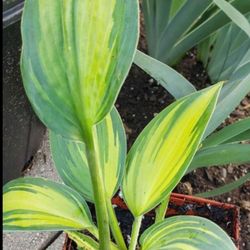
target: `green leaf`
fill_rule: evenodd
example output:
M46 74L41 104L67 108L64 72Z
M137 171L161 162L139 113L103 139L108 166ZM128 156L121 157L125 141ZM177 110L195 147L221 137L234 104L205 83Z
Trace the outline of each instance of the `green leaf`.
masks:
M3 189L3 229L9 231L14 231L18 230L22 231L39 230L56 230L54 231L69 229L89 229L95 227L91 219L91 215L85 200L74 190L62 184L60 184L41 178L35 178L28 177L17 179L6 184Z
M122 122L118 112L114 107L110 113L99 123L95 126L95 135L96 145L98 145L98 154L99 164L103 172L106 194L110 199L117 190L121 182L125 169L126 143L126 137ZM57 171L65 184L73 188L83 195L84 198L92 202L94 201L91 179L89 169L86 153L86 148L84 143L70 140L64 138L60 135L58 135L51 131L50 136L51 150Z
M242 79L237 79L228 81L230 82L225 83L221 91L217 105L215 110L204 135L203 138L205 138L215 130L229 115L239 104L244 97L250 92L250 75L248 71L248 76L247 76ZM236 75L233 76L236 78Z
M227 25L214 34L210 39L207 39L208 44L206 44L206 41L202 42L198 47L198 52L201 56L200 58L205 66L212 82L216 82L222 80L226 80L235 74L236 70L241 67L249 61L250 57L250 40L248 36L237 26L232 22ZM246 16L250 21L250 15L248 14ZM203 46L203 52L200 51ZM249 74L249 66L247 72ZM244 76L244 72L242 72L243 78Z
M172 64L167 61L168 59L168 55L170 51L175 49L176 44L178 44L180 39L184 36L194 23L198 21L200 16L208 9L212 2L211 0L195 1L197 0L187 0L183 5L177 13L173 16L171 20L158 39L159 39L159 45L157 49L156 58L168 64Z
M221 145L213 146L202 149L197 152L188 170L189 172L195 169L202 167L217 165L222 165L231 163L233 164L237 164L250 163L250 144L223 144Z
M170 67L151 57L137 50L134 60L134 63L146 72L165 88L167 91L177 99L178 99L192 93L196 91L195 87L179 73Z
M123 180L122 191L126 202L133 215L137 217L149 211L159 203L169 194L178 183L184 174L196 151L208 122L214 110L221 84L218 84L212 87L180 99L165 109L153 119L141 133L132 147L127 157L127 164L126 173Z
M210 56L210 52L212 48L212 45L217 36L215 35L218 33L211 35L207 38L197 45L197 60L203 62L203 65L206 69L208 62L209 64Z
M69 0L65 1L57 0L41 0L37 1L27 0L25 3L22 22L22 36L23 42L21 64L22 75L25 89L34 109L39 117L47 127L57 133L69 138L84 141L85 133L90 127L103 119L110 111L132 63L138 39L138 2L134 0L123 1L119 0Z
M182 250L223 250L237 250L234 244L228 235L217 225L211 221L207 219L201 217L195 216L174 216L152 226L145 231L140 238L141 250L158 250L162 249L167 250L171 250L175 249Z
M219 144L223 144L231 142L239 142L245 140L250 140L250 118L246 118L242 120L241 120L230 125L225 127L219 131L214 133L207 138L202 142L202 147L204 148L217 145Z
M99 248L99 243L94 240L90 237L81 233L77 232L69 231L67 231L68 236L77 243L77 245L79 250L83 249L90 250L98 250ZM110 242L110 244L111 250L118 250L118 247L112 242Z
M69 232L71 231L67 232L67 233L70 239L72 239L77 245L77 249L80 250L98 250L99 248L99 244L92 238L88 236L78 232Z
M165 50L165 54L158 54L162 57L158 58L158 59L170 65L175 64L184 54L187 51L207 38L226 25L231 21L221 10L216 9L208 18L205 18L203 22L196 26L188 32L185 33L180 39L176 41L175 46L170 50ZM250 13L250 2L243 0L234 0L230 2L235 8L243 14ZM180 17L185 19L185 14ZM174 27L171 31L174 32Z
M237 188L238 188L245 183L245 182L250 180L250 173L249 173L244 176L235 181L234 181L230 183L214 189L213 190L201 193L195 194L195 196L206 198L211 197L217 196L222 194L227 193Z
M224 0L213 0L216 5L223 10L226 15L239 27L243 30L245 31L245 32L249 37L250 39L250 24L246 18L236 9L228 2Z
M149 53L151 56L155 57L155 53L156 53L160 38L163 32L172 18L180 8L186 1L187 0L176 0L172 1L172 0L168 1L164 0L143 0L142 3L142 8L145 25L145 29L147 42Z

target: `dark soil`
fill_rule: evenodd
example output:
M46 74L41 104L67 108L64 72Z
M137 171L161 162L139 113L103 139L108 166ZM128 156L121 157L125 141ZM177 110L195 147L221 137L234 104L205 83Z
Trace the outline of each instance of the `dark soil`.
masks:
M213 221L225 230L231 237L234 242L233 235L233 227L232 223L228 223L229 221L233 221L233 215L234 211L232 209L228 210L225 210L221 208L213 206L206 206L194 204L186 204L182 206L174 205L170 201L169 208L174 209L180 215L186 215L191 209L198 216L208 218ZM122 209L117 207L115 209L122 231L123 236L127 244L129 244L133 221L134 219L132 214L127 210ZM145 215L142 221L142 224L140 230L140 235L148 228L154 223L155 217L153 213L152 215Z
M137 136L156 114L157 114L167 106L174 101L174 98L168 94L168 93L165 89L138 67L135 65L133 65L130 71L130 73L125 82L118 97L116 104L116 106L123 120L127 136L128 142L128 148L130 148Z
M224 209L224 208L211 205L202 205L190 203L187 203L183 205L177 205L170 202L169 205L169 209L173 210L179 215L185 215L192 211L195 215L207 218L211 220L224 229L234 242L233 233L233 224L228 222L232 222L234 217L234 209ZM134 218L130 211L126 209L118 207L115 207L115 211L122 231L123 236L128 247L131 237L132 226ZM152 211L151 213L145 215L142 221L139 236L148 228L154 223L155 215ZM75 250L76 246L74 242L69 241L67 250ZM93 218L93 220L96 224L96 219L93 205L89 204Z

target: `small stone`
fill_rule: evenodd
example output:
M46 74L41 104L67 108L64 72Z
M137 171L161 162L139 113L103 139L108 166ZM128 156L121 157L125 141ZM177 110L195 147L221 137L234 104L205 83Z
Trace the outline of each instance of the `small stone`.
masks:
M154 83L154 79L152 78L151 78L147 81L151 84Z
M221 176L225 179L227 176L227 170L224 168L222 168L221 171Z
M207 177L209 181L213 182L213 177L206 168L205 171Z
M227 202L231 202L232 198L231 200L231 197L228 197L227 200Z
M230 164L228 168L228 173L231 174L233 173L233 169L234 170L232 165Z
M122 198L123 198L123 195L121 189L118 194L119 197Z
M132 134L133 130L130 128L124 123L125 132L128 134Z
M131 239L130 235L127 235L127 243L130 244L131 240Z
M156 101L156 96L154 95L150 97L150 101Z
M244 200L240 202L241 207L249 211L250 211L250 201Z
M245 100L242 100L241 104L244 106L245 106L249 104L247 99L243 99Z
M153 115L154 117L158 115L158 113L154 113Z
M184 182L183 184L183 188L184 187L186 192L188 195L192 195L193 191L192 186L190 182Z
M222 183L220 182L225 183L226 182L224 177L221 177L219 181L218 179L218 183Z

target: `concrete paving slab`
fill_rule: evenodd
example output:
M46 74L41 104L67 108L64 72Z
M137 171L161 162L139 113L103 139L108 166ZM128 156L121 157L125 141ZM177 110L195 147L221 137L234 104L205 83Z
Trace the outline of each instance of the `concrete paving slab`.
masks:
M53 232L47 233L48 232L41 233L20 232L16 233L4 233L3 236L3 250L39 250L42 244L51 237L54 233ZM57 242L57 243L54 248L52 243L50 250L61 250L63 245L63 241L60 237L60 242Z
M65 233L62 233L53 243L53 244L48 247L47 250L55 250L59 249L61 250L65 241Z
M43 233L37 232L18 232L13 233L3 233L3 250L40 250L40 248L44 242L53 236L55 232L41 232ZM47 131L44 137L40 148L34 157L32 164L29 169L26 170L24 176L44 177L57 182L61 182L61 181L57 173L51 156L49 143L48 138L48 133ZM61 234L61 236L50 246L49 250L61 250L64 242L65 235Z

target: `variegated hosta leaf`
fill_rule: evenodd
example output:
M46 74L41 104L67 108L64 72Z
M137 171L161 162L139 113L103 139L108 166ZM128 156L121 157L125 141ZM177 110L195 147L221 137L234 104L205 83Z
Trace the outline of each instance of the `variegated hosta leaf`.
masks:
M92 238L91 237L78 232L72 231L68 231L67 233L70 238L77 244L78 250L96 250L100 249L99 246L99 244ZM112 242L110 242L110 244L111 250L119 250L119 248Z
M28 230L54 230L77 229L86 229L95 227L91 220L91 215L85 200L74 190L62 184L60 184L41 178L35 178L27 177L17 179L6 184L3 189L3 226L4 230L12 231L21 230L21 231Z
M221 228L211 221L201 217L195 216L174 216L152 226L145 231L140 238L141 250L174 250L172 249L181 250L225 250L237 250L234 244L230 238Z
M27 95L40 119L52 130L59 134L72 139L84 140L86 129L103 119L111 109L131 65L135 51L138 38L138 0L123 0L41 0L37 1L31 0L26 0L24 8L22 23L22 35L23 43L21 65L23 79Z
M99 164L103 171L104 180L106 191L106 193L110 199L117 190L123 176L125 168L126 144L126 137L122 122L118 112L114 107L111 112L99 123L95 126L95 138L98 149L98 154L97 158L100 162ZM82 193L85 198L90 201L94 201L90 174L87 160L85 144L83 143L70 140L64 138L60 135L58 135L51 131L50 134L50 139L52 155L58 172L64 183Z
M184 174L196 151L208 122L214 110L221 84L217 84L207 89L200 91L178 100L165 109L152 120L139 136L129 153L127 159L127 165L126 172L123 183L123 192L125 200L129 208L135 216L140 216L154 207L173 190Z

